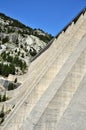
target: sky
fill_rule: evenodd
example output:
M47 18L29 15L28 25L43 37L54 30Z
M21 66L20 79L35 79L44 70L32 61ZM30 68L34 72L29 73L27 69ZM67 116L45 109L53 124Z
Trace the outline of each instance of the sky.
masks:
M54 36L58 34L58 32L71 21L86 5L86 0L0 0L0 12L5 14L6 15L18 20L24 24L30 27L35 28L39 28L50 34L54 35Z

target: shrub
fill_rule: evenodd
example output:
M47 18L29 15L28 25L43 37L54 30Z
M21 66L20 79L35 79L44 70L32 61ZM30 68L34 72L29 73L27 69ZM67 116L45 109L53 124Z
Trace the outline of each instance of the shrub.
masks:
M2 43L10 42L9 41L9 37L7 35L3 40L2 38Z
M0 103L2 100L2 95L0 93Z
M31 56L35 56L37 54L36 50L32 47L31 47L29 52Z
M14 84L13 83L9 83L8 87L8 91L15 89L14 88Z
M4 106L3 104L2 109L0 113L0 118L3 118L5 115L4 110Z
M5 91L4 95L1 95L0 93L0 102L6 102L4 101L8 100L8 96L7 98L6 93Z
M24 58L24 53L22 53L21 57Z
M17 78L15 78L14 83L17 83Z
M6 93L5 93L2 98L2 101L6 101L7 100Z

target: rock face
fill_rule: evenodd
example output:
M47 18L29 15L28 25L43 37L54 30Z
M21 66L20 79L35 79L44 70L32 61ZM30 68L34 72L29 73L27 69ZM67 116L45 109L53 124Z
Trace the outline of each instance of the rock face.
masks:
M7 56L6 58L7 55L10 55L8 56L12 58L8 58L13 60L14 57L17 57L17 59L22 60L22 64L24 61L27 67L28 67L31 61L31 59L33 59L35 55L39 53L43 48L45 48L48 43L53 37L52 35L46 33L42 30L38 29L33 29L29 27L26 26L18 21L11 18L5 15L0 13L0 66L2 66L2 63L7 65L11 64L11 66L13 66L12 61L11 61L7 60ZM27 69L23 69L23 72L21 68L21 67L15 65L14 68L15 66L15 74L19 75L24 73ZM31 48L33 48L34 49L36 53L30 53ZM3 60L2 54L3 52L5 56L4 58ZM1 48L1 46L5 46L5 48ZM14 73L9 72L11 73L5 75L13 74ZM0 75L2 75L4 76L1 72Z
M14 43L16 47L16 43L17 45L22 44L23 44L23 46L28 44L30 47L30 45L34 45L34 42L39 48L39 46L42 47L46 46L46 45L53 37L53 36L44 32L43 30L39 29L33 29L27 26L26 26L17 20L13 19L9 17L4 14L0 13L0 40L2 44L4 43L8 43L9 45L9 43L13 44ZM37 41L38 39L38 43Z
M53 42L50 47L31 64L29 72L30 72L30 77L27 78L27 82L26 80L19 91L21 92L20 93L18 97L19 101L14 109L14 111L10 113L9 117L5 121L0 129L5 130L65 130L82 130L86 129L86 122L85 124L86 116L86 100L85 102L86 92L85 94L86 89L85 85L86 81L86 9L83 9L79 15L72 21L70 22L66 28L65 28L58 34ZM28 86L28 82L29 84L29 89Z
M17 45L21 44L26 45L28 44L30 47L30 45L34 45L34 42L39 48L39 46L42 47L46 46L46 45L53 37L53 36L44 32L43 30L39 29L33 29L29 27L28 27L16 20L9 17L4 14L0 13L0 41L3 45L3 43L8 43L9 45L9 43L13 44L14 43L16 47L16 43ZM37 41L38 39L38 43Z

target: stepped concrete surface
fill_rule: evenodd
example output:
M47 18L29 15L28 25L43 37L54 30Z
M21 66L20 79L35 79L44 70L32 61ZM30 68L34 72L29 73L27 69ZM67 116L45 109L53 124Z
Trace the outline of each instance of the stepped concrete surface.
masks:
M86 9L85 9L66 27L67 28L62 30L58 37L56 37L48 49L42 53L39 57L32 62L27 73L22 78L20 75L19 79L21 80L22 84L19 88L15 89L12 94L13 98L6 103L9 105L15 104L14 108L9 114L3 123L0 127L1 130L62 130L65 126L65 130L69 127L69 130L74 130L72 126L69 125L65 122L67 121L65 116L67 115L66 113L70 114L74 112L70 111L69 113L70 104L77 108L72 102L72 100L77 99L76 94L78 90L85 81L86 67ZM76 126L76 130L78 130L78 126ZM74 118L74 115L71 115L72 118ZM72 120L70 120L71 124ZM83 130L86 129L85 127Z
M58 121L62 115L64 111L67 107L70 101L78 86L84 75L86 71L86 60L82 60L82 63L80 59L86 57L86 38L86 34L85 36L81 41L78 47L77 48L64 65L51 84L48 88L47 90L39 101L35 106L34 108L28 116L27 120L26 120L21 129L22 130L28 129L31 130L40 130L47 129L47 126L49 130L51 130L55 129L54 127L56 126L55 123L57 124ZM85 50L84 48L85 46ZM71 67L70 65L71 63Z
M67 109L64 114L58 125L57 125L55 130L85 130L86 128L86 74L83 79L78 88L78 89L75 94Z

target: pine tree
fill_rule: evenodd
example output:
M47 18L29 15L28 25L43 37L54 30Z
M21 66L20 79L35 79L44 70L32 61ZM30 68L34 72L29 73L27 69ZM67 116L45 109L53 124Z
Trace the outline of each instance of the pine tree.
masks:
M5 115L4 110L4 106L3 104L2 109L0 113L0 118L4 118Z
M2 102L2 97L0 93L0 102Z
M7 97L6 99L6 90L2 98L2 101L6 101Z
M14 83L17 83L17 78L15 78Z

